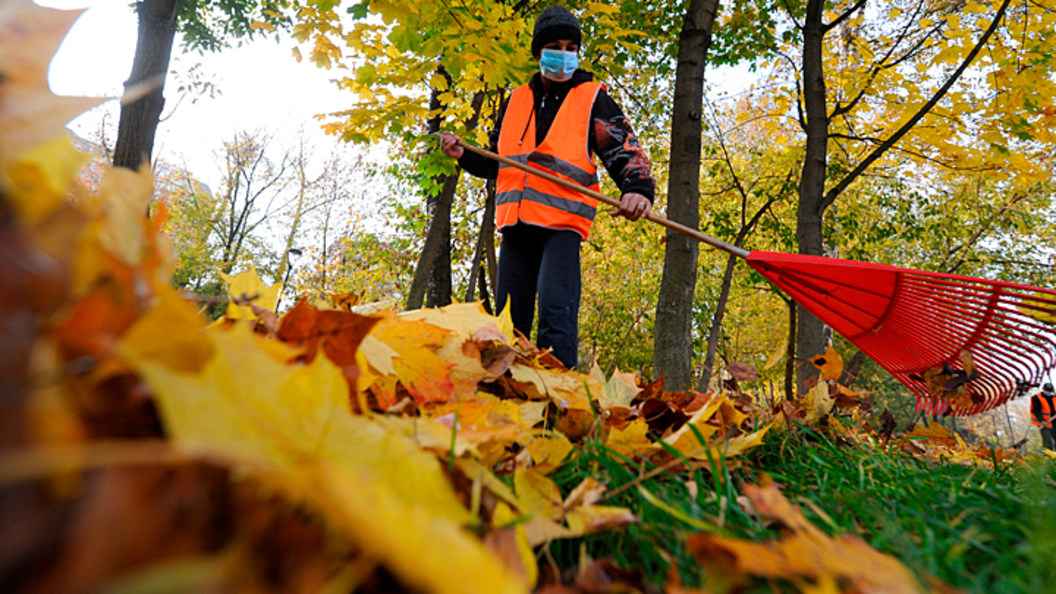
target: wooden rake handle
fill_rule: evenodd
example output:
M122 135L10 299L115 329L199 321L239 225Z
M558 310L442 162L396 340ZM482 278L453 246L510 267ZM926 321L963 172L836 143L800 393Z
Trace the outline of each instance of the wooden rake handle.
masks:
M488 150L470 145L459 139L458 145L464 149L492 159L507 165L537 176L615 207L620 207L620 201L572 182L538 169L499 155ZM750 252L670 220L662 216L650 213L644 218L738 257L747 258Z

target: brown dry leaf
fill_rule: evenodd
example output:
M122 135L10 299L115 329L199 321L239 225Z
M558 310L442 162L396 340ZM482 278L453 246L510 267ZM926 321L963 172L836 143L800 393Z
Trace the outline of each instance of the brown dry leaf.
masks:
M976 371L976 367L971 352L963 348L959 353L959 357L962 363L962 367L965 373L969 376L973 375Z
M571 408L566 410L560 410L557 415L555 429L564 435L573 442L579 442L589 435L591 431L595 428L598 418L592 410L580 408Z
M498 329L494 324L489 323L471 335L470 340L464 342L462 347L463 353L472 358L476 358L487 372L494 376L503 375L513 363L517 355L517 351L505 342L508 340Z
M843 371L844 363L841 355L835 351L830 343L824 355L817 355L811 358L810 362L821 371L821 380L838 380Z
M752 381L750 380L758 379L759 373L753 366L743 363L731 363L726 365L725 369L733 378L739 382Z
M863 395L841 384L836 384L835 388L836 392L834 395L835 401L835 405L840 407L847 408L857 406L862 402Z
M322 311L312 308L302 301L281 319L277 334L278 338L282 341L304 347L306 360L311 361L321 349L329 359L341 369L350 387L355 390L359 373L356 352L362 340L381 319L369 317L343 311Z
M692 535L688 541L692 555L707 568L709 589L723 591L730 586L748 584L753 578L783 579L799 585L801 591L824 592L840 592L842 584L849 584L851 591L864 593L897 593L926 591L911 572L893 557L878 552L855 535L844 535L833 539L809 522L796 507L787 501L773 483L764 486L744 485L744 492L757 512L782 524L790 532L781 540L760 543L705 534Z
M361 303L362 297L362 293L349 292L351 293L337 294L327 294L336 309L350 310Z

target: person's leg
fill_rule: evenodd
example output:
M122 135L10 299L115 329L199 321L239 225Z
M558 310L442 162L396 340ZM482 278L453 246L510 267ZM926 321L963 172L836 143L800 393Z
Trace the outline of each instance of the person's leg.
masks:
M1053 429L1048 427L1043 427L1041 430L1042 439L1043 443L1043 448L1051 450L1056 451L1056 443L1054 443Z
M581 289L580 264L580 251L581 237L577 232L566 230L551 231L543 251L538 283L539 299L539 324L537 345L541 348L552 348L554 356L570 369L575 368L578 362L578 318Z
M537 283L543 248L543 242L534 228L521 224L504 229L499 254L496 305L496 312L502 313L509 299L511 317L515 328L530 339L534 317Z

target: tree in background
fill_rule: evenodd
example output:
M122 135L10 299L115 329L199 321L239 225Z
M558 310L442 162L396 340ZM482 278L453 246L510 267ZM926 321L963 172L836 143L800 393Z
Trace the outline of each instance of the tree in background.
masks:
M865 1L829 6L819 0L808 0L801 9L789 4L787 16L793 27L784 45L786 58L798 47L799 60L789 59L797 74L794 106L805 135L805 157L799 187L797 234L800 253L812 255L833 254L839 247L826 238L826 213L867 171L897 154L912 157L915 165L932 164L964 171L1005 171L1021 183L1037 182L1039 171L1027 155L1036 154L1038 141L1049 134L1036 127L1052 118L1046 111L1051 102L1051 91L1033 99L1029 93L1051 89L1052 60L1038 60L1054 33L1050 6L1027 3L1009 12L1010 2L914 3L891 2L864 10ZM800 307L796 355L801 359L824 351L826 339L821 322ZM817 371L810 365L801 365L799 377L800 386Z
M273 30L290 24L280 11L291 4L285 0L226 0L222 2L209 2L205 0L138 0L134 5L139 21L137 43L131 74L125 84L125 91L121 99L121 113L113 160L115 166L138 170L143 163L151 161L156 131L164 105L164 88L176 32L181 31L186 48L201 51L215 51L229 46L231 39L251 38L259 29Z
M667 207L668 218L696 230L699 224L700 169L704 74L718 4L718 0L690 0L685 13L679 38L674 97L671 120L671 160ZM697 274L699 246L695 240L669 230L666 235L664 270L657 305L653 362L654 373L665 378L665 386L671 390L686 389L692 385L692 333L690 324Z

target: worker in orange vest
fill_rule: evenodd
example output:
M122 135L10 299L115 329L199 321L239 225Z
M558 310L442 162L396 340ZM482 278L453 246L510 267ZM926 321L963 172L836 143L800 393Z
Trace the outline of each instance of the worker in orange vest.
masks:
M1031 420L1034 425L1040 426L1041 435L1044 448L1056 451L1056 444L1053 433L1053 423L1056 419L1056 393L1051 383L1045 383L1040 392L1036 392L1031 399Z
M593 158L596 154L622 193L620 207L609 214L635 221L650 213L655 191L649 160L622 111L591 73L578 68L582 34L576 17L564 7L552 6L543 11L535 22L531 50L541 69L528 83L517 88L500 108L497 128L490 135L491 151L597 191L599 182ZM496 226L502 231L496 301L500 311L509 303L513 324L523 335L530 336L538 293L539 323L536 345L553 350L553 354L570 370L578 362L578 314L580 298L580 243L588 238L597 207L597 200L458 147L459 136L446 132L441 135L441 150L473 176L496 180Z

